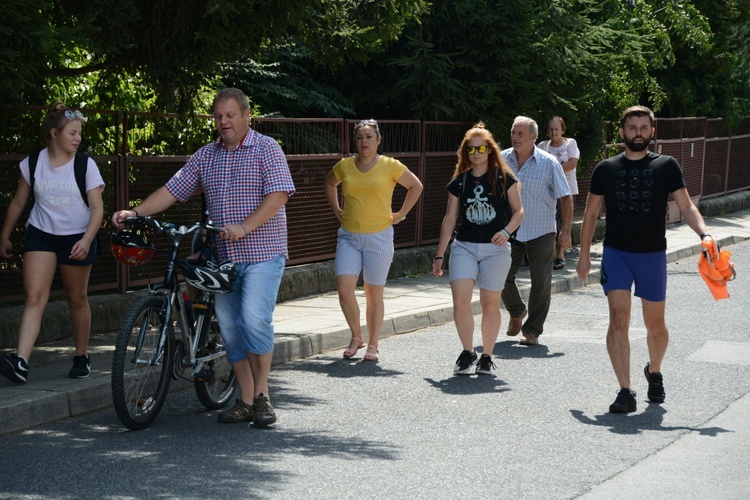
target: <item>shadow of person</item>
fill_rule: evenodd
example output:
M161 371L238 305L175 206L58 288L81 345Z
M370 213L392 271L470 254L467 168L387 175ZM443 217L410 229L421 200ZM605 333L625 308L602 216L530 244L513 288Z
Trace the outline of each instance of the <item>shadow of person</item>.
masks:
M700 428L685 426L663 426L664 415L668 412L659 404L647 403L646 409L641 413L620 414L608 413L597 415L592 418L587 416L580 410L570 409L571 415L583 424L608 427L610 431L617 434L636 435L646 431L664 431L685 430L693 432L697 432L701 435L714 436L724 432L735 432L726 429L715 427Z
M437 389L441 390L444 394L453 395L468 395L505 392L510 390L505 382L494 376L483 375L469 376L452 376L448 378L440 380L435 380L431 378L425 378L424 380Z
M550 353L549 348L545 345L541 344L530 346L519 345L517 340L508 340L497 341L493 350L493 355L501 359L519 360L526 358L534 358L539 359L560 357L566 355L561 352L556 352Z
M378 362L364 360L361 358L343 358L328 356L322 356L307 360L302 360L291 363L280 369L287 370L302 371L326 374L330 377L340 378L367 377L377 376L381 377L386 376L398 376L405 373L397 370L383 368Z

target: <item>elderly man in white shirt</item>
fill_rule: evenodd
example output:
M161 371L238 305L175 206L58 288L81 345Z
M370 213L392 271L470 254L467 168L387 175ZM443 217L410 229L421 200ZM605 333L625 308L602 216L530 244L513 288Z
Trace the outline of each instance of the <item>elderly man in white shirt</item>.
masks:
M538 125L533 119L519 115L514 120L511 131L512 147L502 151L503 158L516 174L521 184L521 194L526 216L515 238L526 246L513 246L511 265L502 294L502 300L511 317L506 335L513 336L523 333L519 343L523 345L537 345L550 307L552 270L555 253L555 237L557 232L555 216L557 199L562 203L562 225L558 238L559 244L564 248L571 248L571 230L573 207L571 193L562 168L556 158L535 146L538 135ZM531 289L527 307L520 295L515 278L524 256L528 256L531 284Z

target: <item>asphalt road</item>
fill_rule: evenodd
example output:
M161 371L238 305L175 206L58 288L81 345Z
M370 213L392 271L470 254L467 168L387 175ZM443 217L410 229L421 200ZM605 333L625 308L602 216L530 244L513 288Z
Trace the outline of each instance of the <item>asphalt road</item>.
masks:
M670 264L667 314L672 338L663 367L667 399L663 405L648 404L642 370L648 356L639 303L634 301L631 333L633 378L638 395L638 412L624 416L606 413L618 389L606 352L607 302L598 285L555 296L541 346L523 347L505 336L506 315L495 351L497 376L454 377L451 368L461 349L452 323L382 340L378 364L347 359L338 350L282 365L272 373L272 397L280 420L274 429L260 430L241 424L216 424L216 412L205 411L192 391L169 395L165 410L147 431L126 431L112 411L99 412L0 437L0 498L466 498L573 498L588 494L591 498L641 497L655 481L668 485L670 493L660 498L706 498L704 491L714 492L716 498L747 498L750 450L729 440L730 469L715 470L708 462L695 473L680 475L680 468L696 461L747 422L720 418L728 407L750 393L750 286L744 275L750 271L750 241L731 246L740 279L730 284L731 299L715 303L695 271L695 258ZM686 442L695 455L681 458L668 452ZM605 486L631 472L638 471L614 492ZM667 475L650 465L668 459ZM654 474L642 473L644 463Z

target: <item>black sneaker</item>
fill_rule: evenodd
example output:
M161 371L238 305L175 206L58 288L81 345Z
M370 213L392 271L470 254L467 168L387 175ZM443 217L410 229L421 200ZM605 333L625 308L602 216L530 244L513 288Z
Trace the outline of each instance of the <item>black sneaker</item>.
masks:
M617 397L614 402L610 405L609 410L610 413L627 413L636 411L636 393L626 388L619 390Z
M477 360L477 356L476 352L471 352L467 350L462 351L457 360L454 369L454 374L459 375L470 374L473 367Z
M254 398L252 407L254 411L254 417L253 424L258 427L266 427L276 422L277 419L269 398L262 393Z
M1 374L10 380L15 383L25 383L27 380L29 369L28 363L21 357L15 354L0 357L0 374Z
M649 370L650 362L644 367L644 373L649 385L648 390L648 401L656 403L663 403L665 400L665 392L663 384L663 378L661 373L650 373Z
M79 379L88 378L90 374L90 357L86 355L73 356L73 366L69 372L69 378L75 378Z
M249 405L240 399L237 399L235 405L228 409L223 411L218 414L218 421L224 423L240 423L246 421L252 421L254 417L253 405Z
M496 366L489 355L485 354L482 354L478 362L476 369L476 373L479 374L492 375L492 370L496 368Z

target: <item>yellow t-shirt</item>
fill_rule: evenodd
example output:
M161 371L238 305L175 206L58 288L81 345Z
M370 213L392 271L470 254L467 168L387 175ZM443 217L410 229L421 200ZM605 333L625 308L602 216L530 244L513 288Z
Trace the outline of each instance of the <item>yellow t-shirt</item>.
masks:
M345 230L357 233L372 233L384 230L392 223L392 195L398 180L405 172L407 168L404 164L393 158L381 156L376 164L367 173L362 173L356 166L354 156L340 160L333 168L333 173L342 184L343 201L342 225Z

